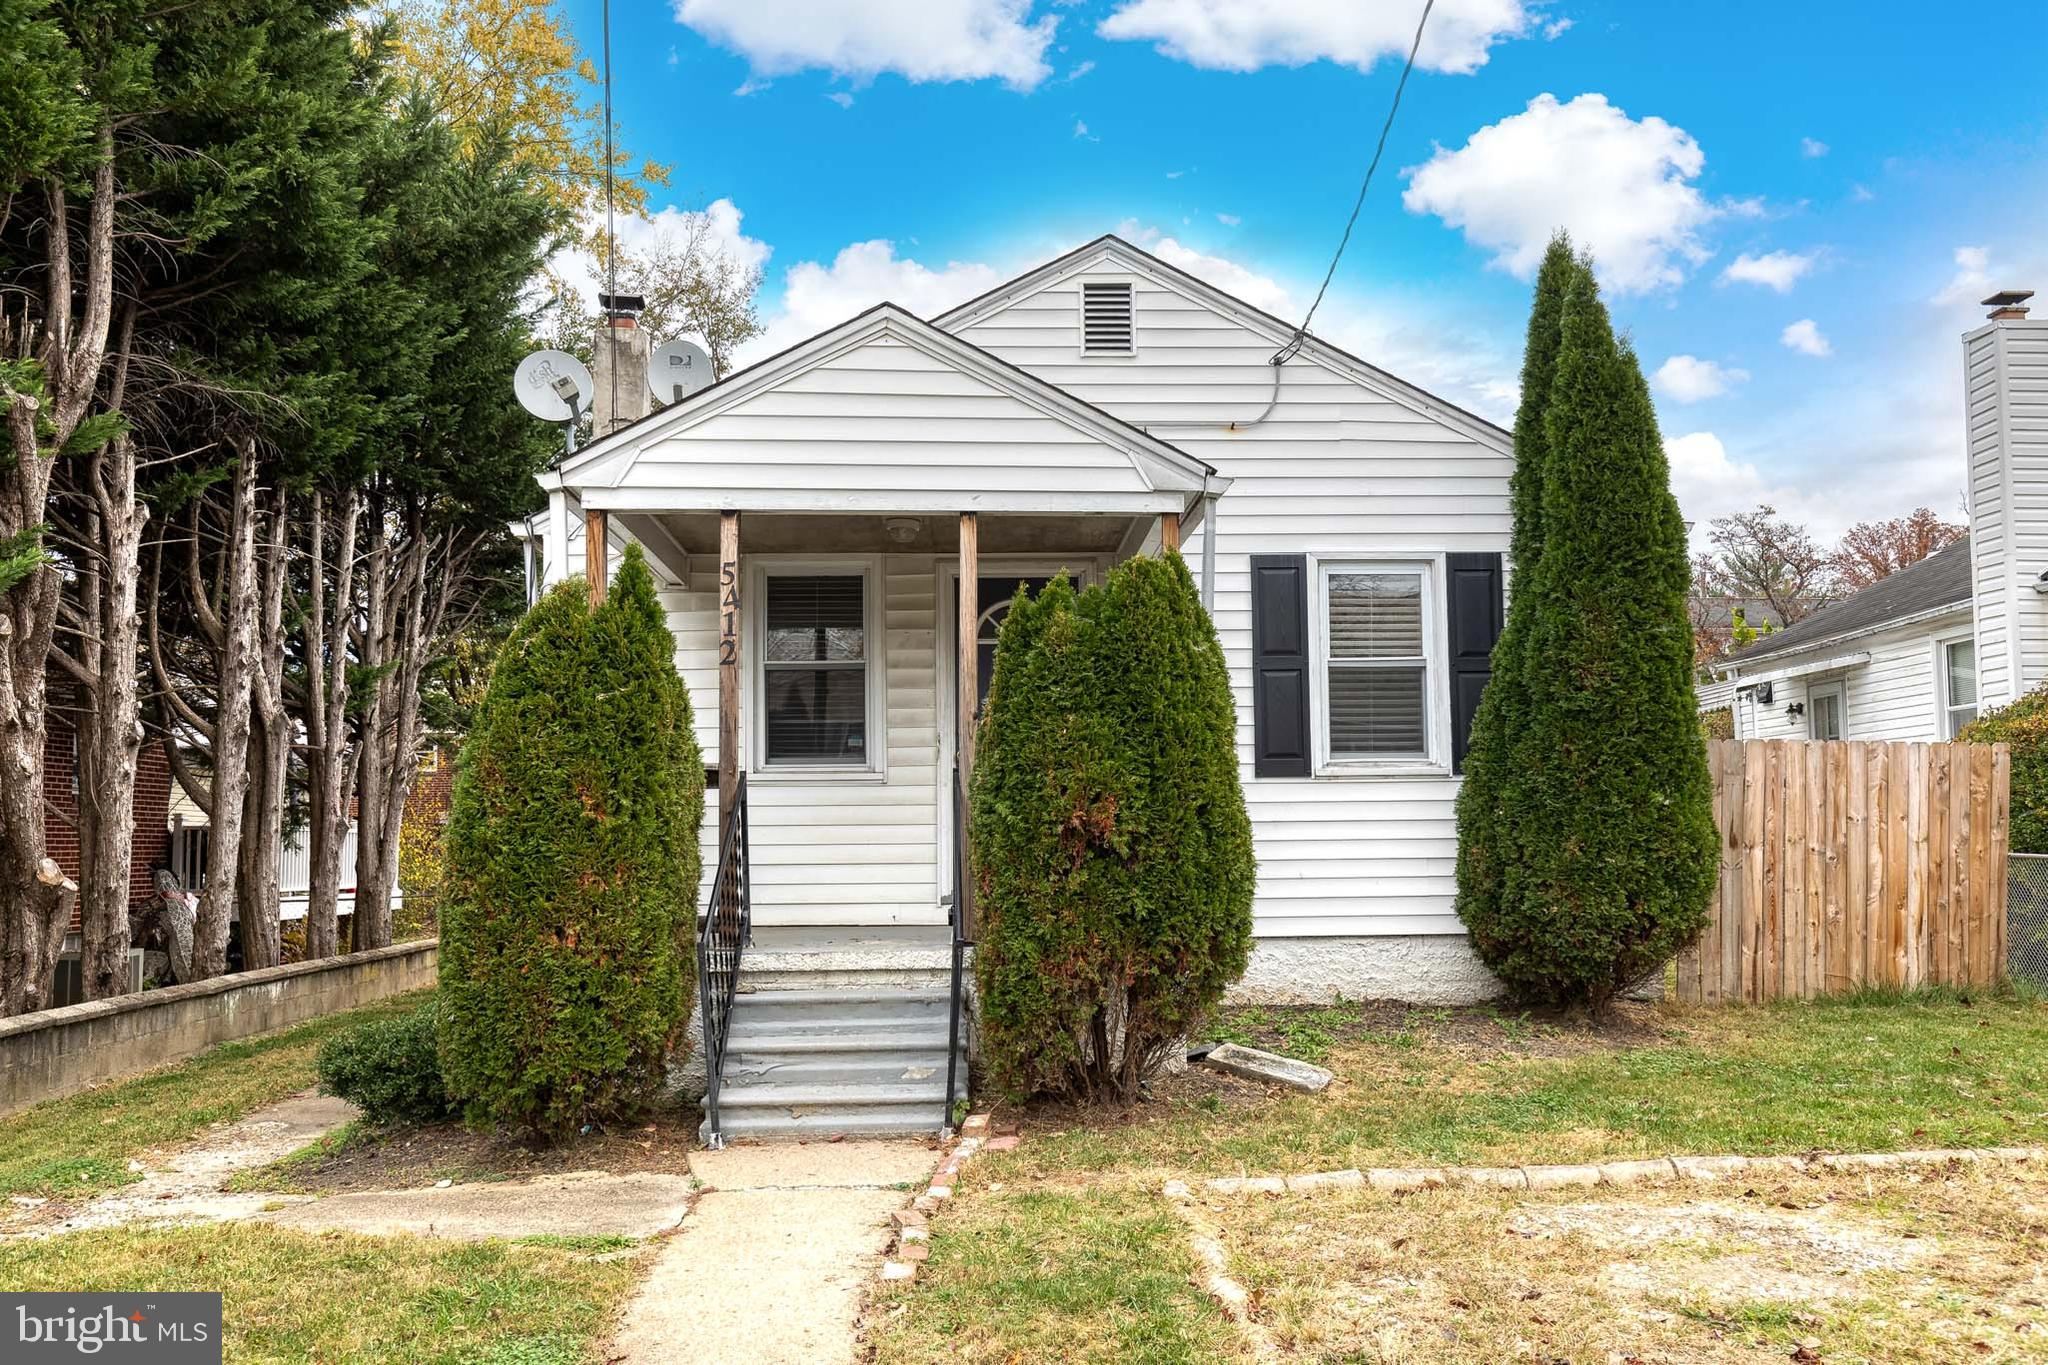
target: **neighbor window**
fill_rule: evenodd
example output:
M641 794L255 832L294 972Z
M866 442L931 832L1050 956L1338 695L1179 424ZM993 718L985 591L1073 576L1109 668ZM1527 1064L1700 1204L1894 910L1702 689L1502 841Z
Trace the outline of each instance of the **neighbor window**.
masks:
M1403 760L1426 761L1430 756L1431 638L1431 596L1428 566L1416 564L1325 565L1322 570L1323 652L1319 682L1323 751L1330 765Z
M762 658L762 711L765 762L769 765L867 766L868 762L868 671L870 647L866 622L866 578L860 573L771 574L765 580Z
M1845 736L1845 693L1841 682L1824 686L1816 686L1808 688L1807 709L1810 738L1816 740L1842 740Z
M1945 642L1941 647L1944 736L1954 738L1962 728L1975 719L1977 714L1977 696L1974 642L1970 638Z

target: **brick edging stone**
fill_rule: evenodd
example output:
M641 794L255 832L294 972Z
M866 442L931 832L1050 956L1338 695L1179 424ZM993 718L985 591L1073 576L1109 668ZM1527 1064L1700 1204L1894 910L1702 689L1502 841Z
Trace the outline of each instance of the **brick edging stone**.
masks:
M990 1114L980 1113L967 1116L947 1153L934 1172L925 1190L912 1200L909 1207L892 1215L893 1243L880 1268L879 1279L887 1283L915 1279L918 1267L929 1257L929 1216L953 1195L963 1165L982 1150L1001 1151L1014 1149L1020 1141L1015 1134L993 1135Z

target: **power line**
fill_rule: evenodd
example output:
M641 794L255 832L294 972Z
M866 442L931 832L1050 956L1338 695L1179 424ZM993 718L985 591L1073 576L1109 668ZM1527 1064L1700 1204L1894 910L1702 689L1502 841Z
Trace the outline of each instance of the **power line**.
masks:
M1384 121L1373 153L1339 243L1315 297L1301 323L1287 343L1272 359L1271 364L1280 365L1295 355L1308 335L1309 324L1323 299L1353 232L1374 175L1380 162L1408 80L1414 68L1426 25L1435 0L1425 0L1406 61Z

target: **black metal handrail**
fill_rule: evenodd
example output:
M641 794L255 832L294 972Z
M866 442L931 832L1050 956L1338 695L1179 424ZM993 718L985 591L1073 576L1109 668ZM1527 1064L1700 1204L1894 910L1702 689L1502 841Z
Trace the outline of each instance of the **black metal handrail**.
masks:
M743 772L738 778L732 808L721 812L718 862L697 930L697 962L704 1052L707 1069L705 1140L713 1150L723 1145L719 1106L722 1072L742 950L751 943L751 920L746 778Z
M968 894L970 883L968 841L970 815L962 773L957 763L953 772L954 823L954 877L950 911L952 946L947 1075L941 1131L948 1134L952 1130L960 1047L960 1030L963 999L964 952L972 943L973 924L969 913Z

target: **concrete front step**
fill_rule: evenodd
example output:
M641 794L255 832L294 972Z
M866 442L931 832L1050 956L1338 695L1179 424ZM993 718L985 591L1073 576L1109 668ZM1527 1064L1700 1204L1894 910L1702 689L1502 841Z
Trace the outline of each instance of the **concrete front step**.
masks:
M951 1007L950 976L905 982L814 971L790 974L789 983L766 986L752 976L735 996L721 1081L719 1113L724 1138L812 1138L837 1134L900 1135L936 1133L945 1122L948 1023ZM961 1049L956 1092L966 1090L965 1048Z

